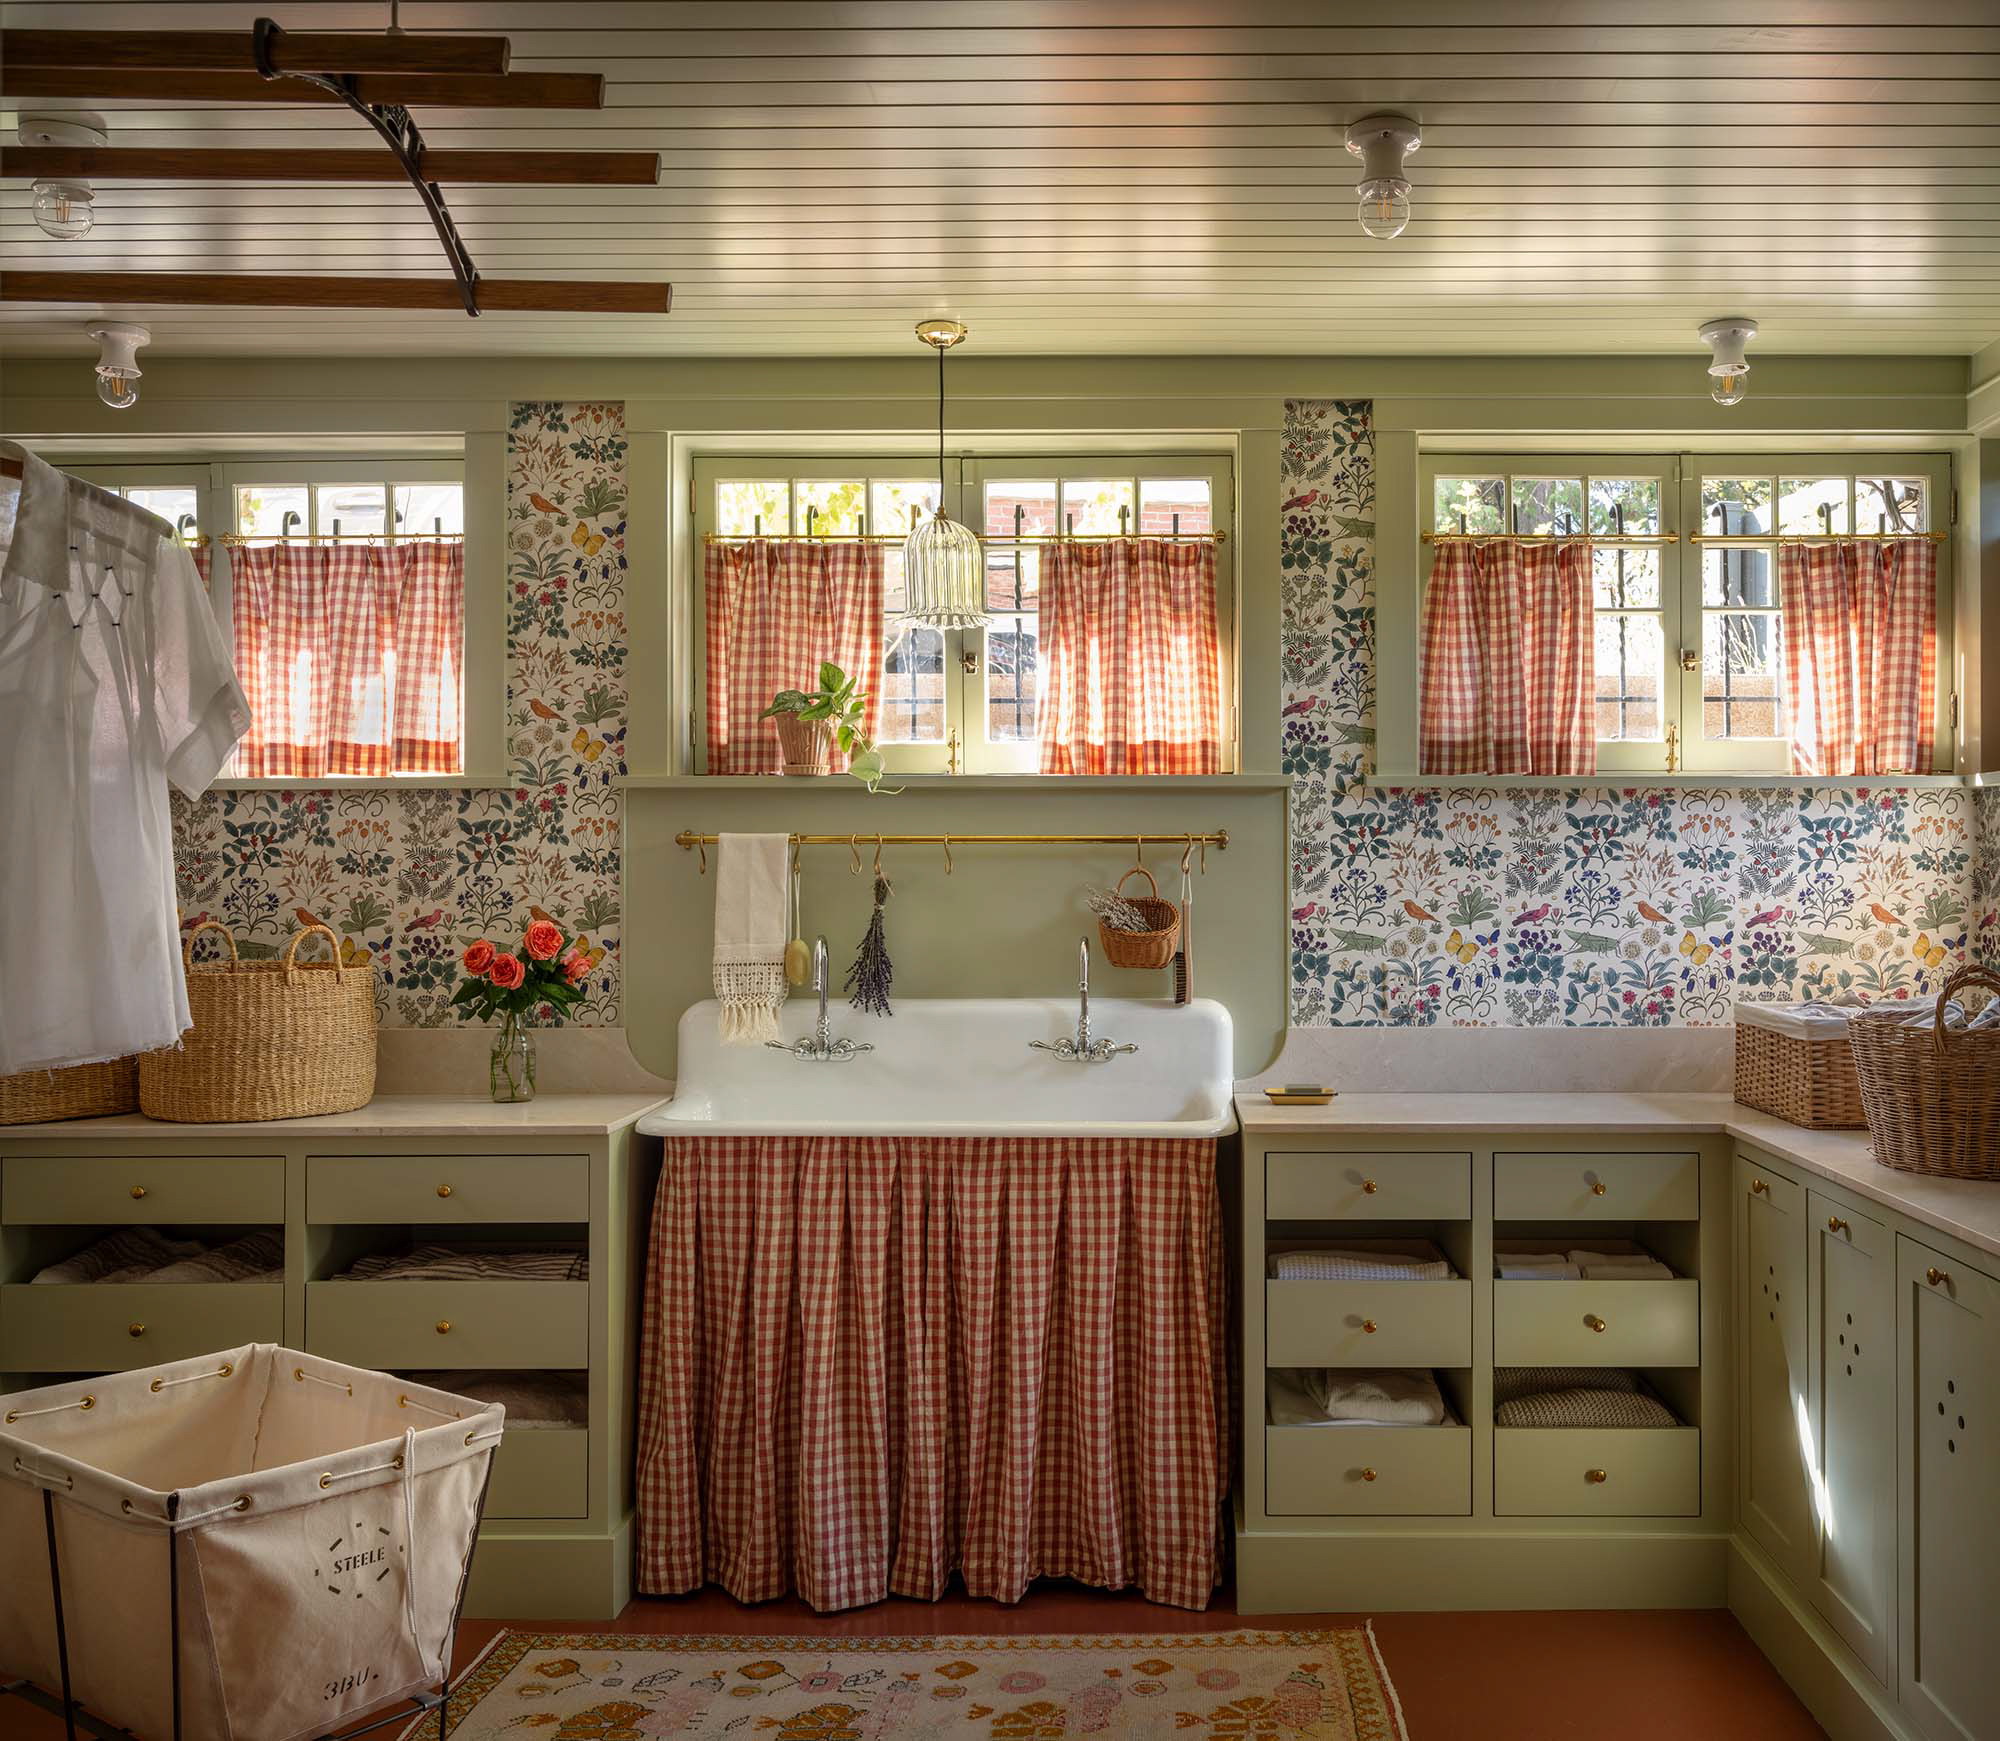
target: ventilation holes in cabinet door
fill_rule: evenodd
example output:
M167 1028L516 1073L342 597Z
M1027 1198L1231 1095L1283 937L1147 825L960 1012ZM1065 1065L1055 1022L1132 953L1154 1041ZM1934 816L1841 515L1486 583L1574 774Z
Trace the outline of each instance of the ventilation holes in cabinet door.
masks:
M1940 1416L1951 1418L1955 1413L1956 1428L1958 1432L1965 1432L1967 1424L1965 1416L1952 1410L1948 1410L1945 1401L1941 1399L1937 1404L1937 1409ZM1956 1453L1955 1437L1947 1436L1947 1451L1952 1454ZM1955 1396L1955 1380L1947 1378L1946 1388L1949 1395Z

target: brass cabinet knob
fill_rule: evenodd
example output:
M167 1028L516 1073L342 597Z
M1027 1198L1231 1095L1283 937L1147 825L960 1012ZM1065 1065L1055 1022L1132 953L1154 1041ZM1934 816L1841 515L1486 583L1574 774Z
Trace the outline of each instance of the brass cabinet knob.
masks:
M147 1326L142 1322L133 1322L128 1325L128 1336L137 1339L144 1335Z
M1364 1318L1361 1327L1364 1333L1373 1334L1377 1332L1378 1326L1376 1320L1369 1318Z
M448 1183L440 1183L436 1188L436 1194L440 1199L452 1197L453 1187Z
M134 1200L144 1199L148 1194L147 1186L136 1184L129 1189L129 1196Z
M1377 1478L1377 1471L1372 1467L1364 1467L1359 1471L1361 1479L1365 1482L1374 1482Z
M1362 1189L1365 1194L1373 1195L1377 1193L1379 1188L1377 1181L1371 1178L1364 1178L1362 1182Z
M1606 1194L1607 1187L1601 1179L1595 1179L1590 1182L1590 1188L1593 1195L1602 1197Z
M449 1333L452 1327L450 1320L446 1319L439 1319L435 1325L436 1334L443 1335Z
M1753 1178L1750 1185L1750 1189L1753 1195L1769 1195L1769 1187L1766 1181L1761 1178Z
M1933 1266L1928 1268L1925 1273L1927 1282L1933 1286L1949 1285L1952 1279L1949 1272Z
M1844 1219L1837 1216L1828 1216L1827 1228L1830 1233L1840 1233L1849 1231L1849 1223Z
M1586 1314L1584 1321L1593 1332L1602 1333L1607 1329L1607 1323L1605 1319L1595 1314Z
M1602 1485L1607 1481L1608 1477L1607 1471L1600 1469L1590 1469L1586 1471L1585 1478L1588 1483L1594 1485Z

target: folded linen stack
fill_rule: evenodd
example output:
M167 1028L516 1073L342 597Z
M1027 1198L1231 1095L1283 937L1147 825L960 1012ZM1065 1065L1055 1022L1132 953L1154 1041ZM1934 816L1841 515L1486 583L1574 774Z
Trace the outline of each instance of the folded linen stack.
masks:
M1564 1251L1495 1251L1496 1274L1503 1280L1617 1280L1634 1279L1675 1280L1674 1271L1647 1252L1611 1253L1580 1249Z
M1653 1428L1678 1426L1677 1416L1642 1386L1636 1374L1616 1368L1496 1368L1494 1375L1495 1425L1505 1427L1576 1428Z
M1273 1371L1268 1374L1267 1403L1271 1425L1360 1425L1436 1426L1448 1420L1448 1410L1433 1374L1427 1370L1365 1369L1306 1369L1293 1372Z
M172 1239L148 1227L120 1228L68 1257L43 1268L32 1277L32 1282L53 1284L192 1283L245 1281L274 1282L283 1280L282 1240L275 1230L261 1230L209 1249L200 1239Z
M1498 1277L1511 1280L1583 1279L1581 1270L1564 1252L1495 1252L1495 1261Z
M1282 1280L1366 1280L1389 1281L1453 1279L1455 1272L1433 1248L1428 1255L1415 1255L1379 1249L1323 1249L1274 1252L1267 1261L1270 1278Z
M503 1371L464 1369L447 1371L417 1371L403 1375L416 1383L479 1401L501 1403L506 1409L505 1427L508 1432L578 1426L588 1423L589 1397L587 1373L563 1371Z
M425 1244L404 1253L379 1253L361 1257L336 1279L351 1280L487 1280L580 1281L588 1280L588 1254L573 1250L530 1250L508 1251L458 1248L440 1244Z

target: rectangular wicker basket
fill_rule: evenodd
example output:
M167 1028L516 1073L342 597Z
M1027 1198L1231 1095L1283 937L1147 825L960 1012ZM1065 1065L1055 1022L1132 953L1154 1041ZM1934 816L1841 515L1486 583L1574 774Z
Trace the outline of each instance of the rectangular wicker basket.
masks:
M1808 1129L1857 1129L1867 1124L1847 1020L1860 1010L1826 1005L1738 1003L1735 1010L1734 1097L1739 1102Z

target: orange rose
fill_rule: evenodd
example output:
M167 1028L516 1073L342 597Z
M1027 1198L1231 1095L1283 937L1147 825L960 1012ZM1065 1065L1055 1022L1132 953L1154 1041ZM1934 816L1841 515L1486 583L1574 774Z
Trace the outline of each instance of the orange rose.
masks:
M518 957L510 953L500 953L495 956L491 966L489 976L493 984L504 990L518 989L523 983L525 978L525 966Z
M527 952L536 961L545 961L554 957L562 946L564 939L559 927L551 921L537 919L526 928L524 941Z
M462 957L463 966L468 973L478 976L486 974L492 966L496 955L495 947L489 940L479 939L466 949Z

